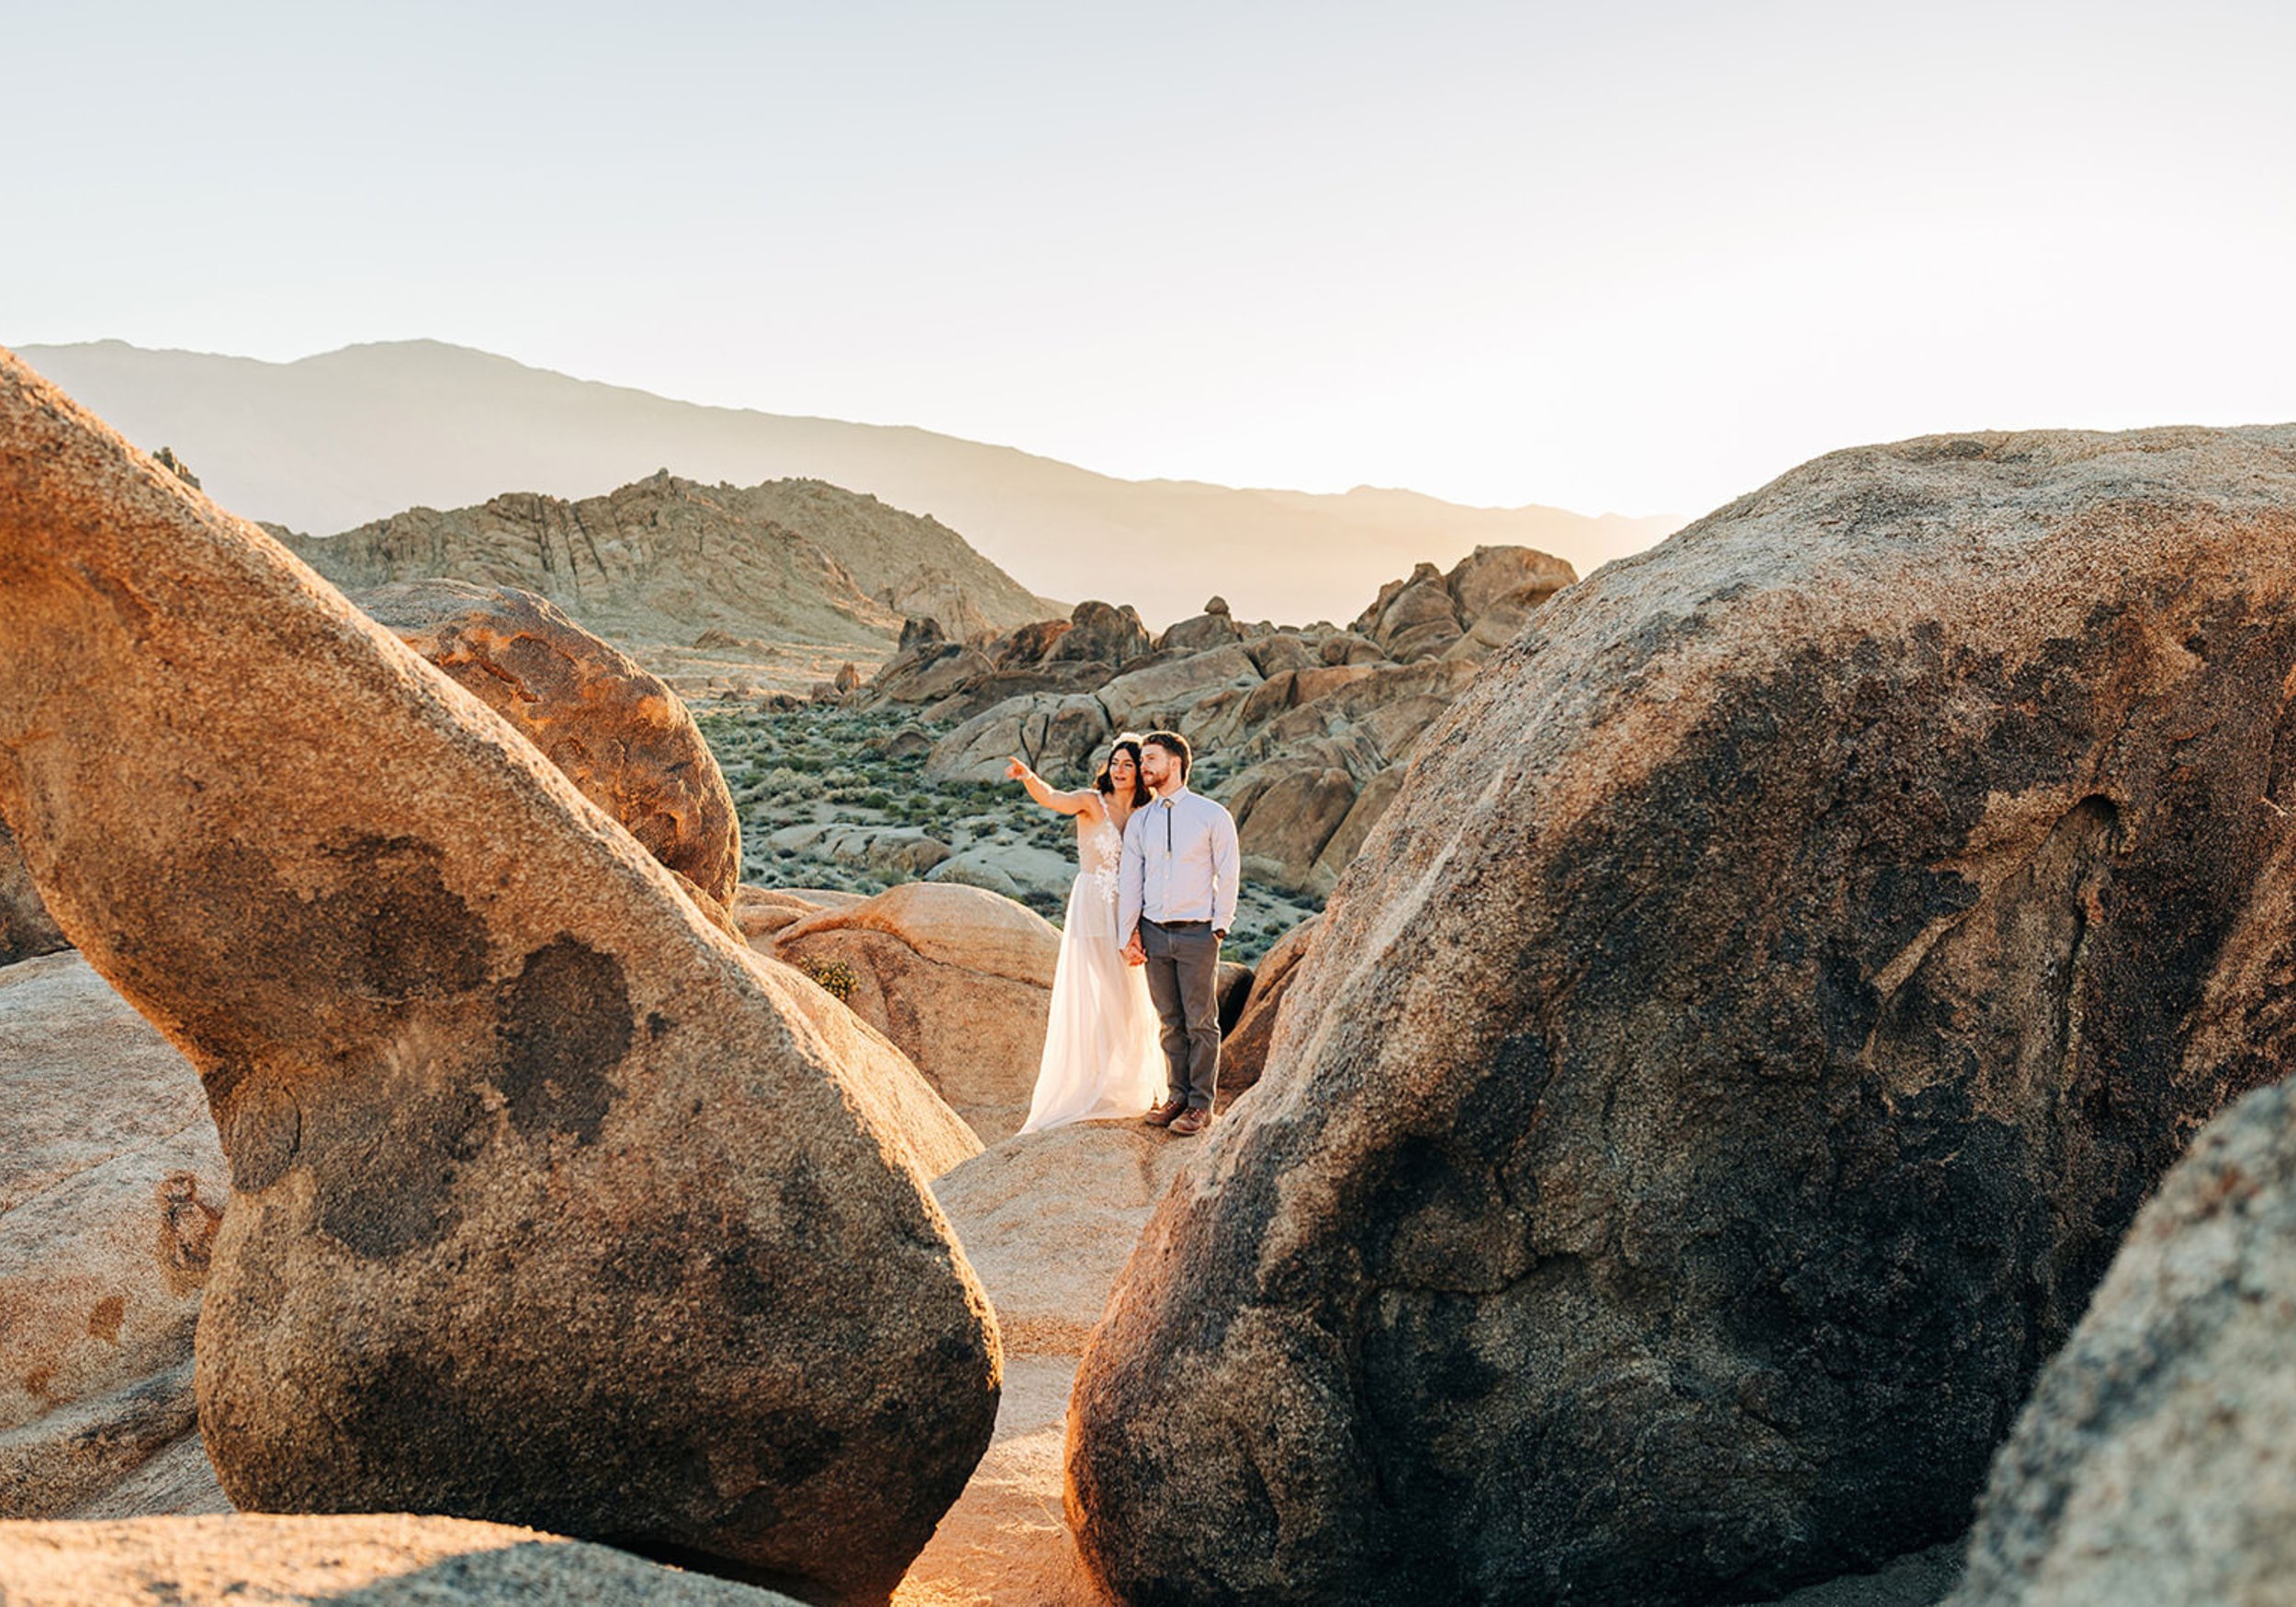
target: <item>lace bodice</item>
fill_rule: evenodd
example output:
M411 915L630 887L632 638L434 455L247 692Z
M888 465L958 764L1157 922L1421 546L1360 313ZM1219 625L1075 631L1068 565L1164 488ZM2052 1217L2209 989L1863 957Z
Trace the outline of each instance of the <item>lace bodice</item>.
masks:
M1104 814L1092 821L1078 820L1078 854L1081 875L1090 880L1092 892L1113 910L1120 895L1122 839L1110 820Z

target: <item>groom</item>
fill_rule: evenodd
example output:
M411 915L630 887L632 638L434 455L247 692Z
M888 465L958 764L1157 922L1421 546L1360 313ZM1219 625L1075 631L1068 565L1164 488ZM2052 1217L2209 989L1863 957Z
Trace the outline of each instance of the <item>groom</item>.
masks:
M1232 921L1239 892L1236 825L1225 808L1186 786L1192 759L1188 743L1177 734L1157 730L1142 740L1141 778L1155 794L1151 804L1134 810L1124 830L1118 928L1128 964L1145 966L1148 988L1160 1018L1168 1080L1167 1098L1146 1114L1146 1122L1190 1137L1210 1126L1221 1043L1217 991L1218 953Z

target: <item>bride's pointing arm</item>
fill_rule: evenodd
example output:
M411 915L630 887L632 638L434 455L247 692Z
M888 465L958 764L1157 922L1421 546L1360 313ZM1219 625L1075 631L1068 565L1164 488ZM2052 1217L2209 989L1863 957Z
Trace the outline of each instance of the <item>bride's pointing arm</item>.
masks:
M1007 771L1007 778L1019 781L1031 798L1041 806L1065 815L1073 815L1086 812L1098 795L1089 788L1074 792L1063 792L1050 787L1021 759L1014 758L1009 760Z

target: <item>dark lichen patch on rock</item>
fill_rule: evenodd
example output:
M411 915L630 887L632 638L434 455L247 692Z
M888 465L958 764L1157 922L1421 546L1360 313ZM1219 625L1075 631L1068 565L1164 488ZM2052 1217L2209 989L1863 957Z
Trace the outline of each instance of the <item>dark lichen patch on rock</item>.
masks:
M388 1004L455 995L478 987L485 979L489 949L485 929L466 901L445 886L439 871L440 852L434 845L411 837L382 838L359 835L324 850L344 868L345 885L316 901L320 919L342 934L343 986Z
M620 960L564 934L527 956L518 975L503 986L498 1005L496 1036L500 1052L494 1079L506 1098L512 1125L527 1137L565 1132L585 1144L594 1141L604 1118L623 1090L609 1076L628 1052L634 1039L632 1008Z
M484 985L489 950L484 923L463 898L444 883L438 847L418 839L351 834L318 847L311 864L324 879L315 891L288 886L270 848L248 840L219 844L201 853L190 872L173 881L168 893L185 901L202 928L237 933L239 942L211 954L131 954L131 972L149 963L231 965L216 981L218 997L234 997L253 983L279 1008L302 1007L339 1022L402 1009L420 1001L450 998Z
M482 1147L495 1119L478 1095L449 1090L396 1089L379 1079L366 1088L342 1091L314 1129L305 1148L306 1162L321 1174L320 1222L327 1232L362 1258L384 1261L442 1240L461 1219L455 1188L460 1163Z

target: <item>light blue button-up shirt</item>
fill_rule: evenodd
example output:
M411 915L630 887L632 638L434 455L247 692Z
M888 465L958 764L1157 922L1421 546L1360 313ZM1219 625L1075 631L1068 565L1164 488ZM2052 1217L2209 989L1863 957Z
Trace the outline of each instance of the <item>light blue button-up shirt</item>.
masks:
M1231 929L1237 903L1239 855L1234 820L1222 804L1182 788L1167 798L1158 798L1132 813L1124 834L1118 931L1120 946L1131 940L1142 916L1159 922L1203 920L1221 932Z

